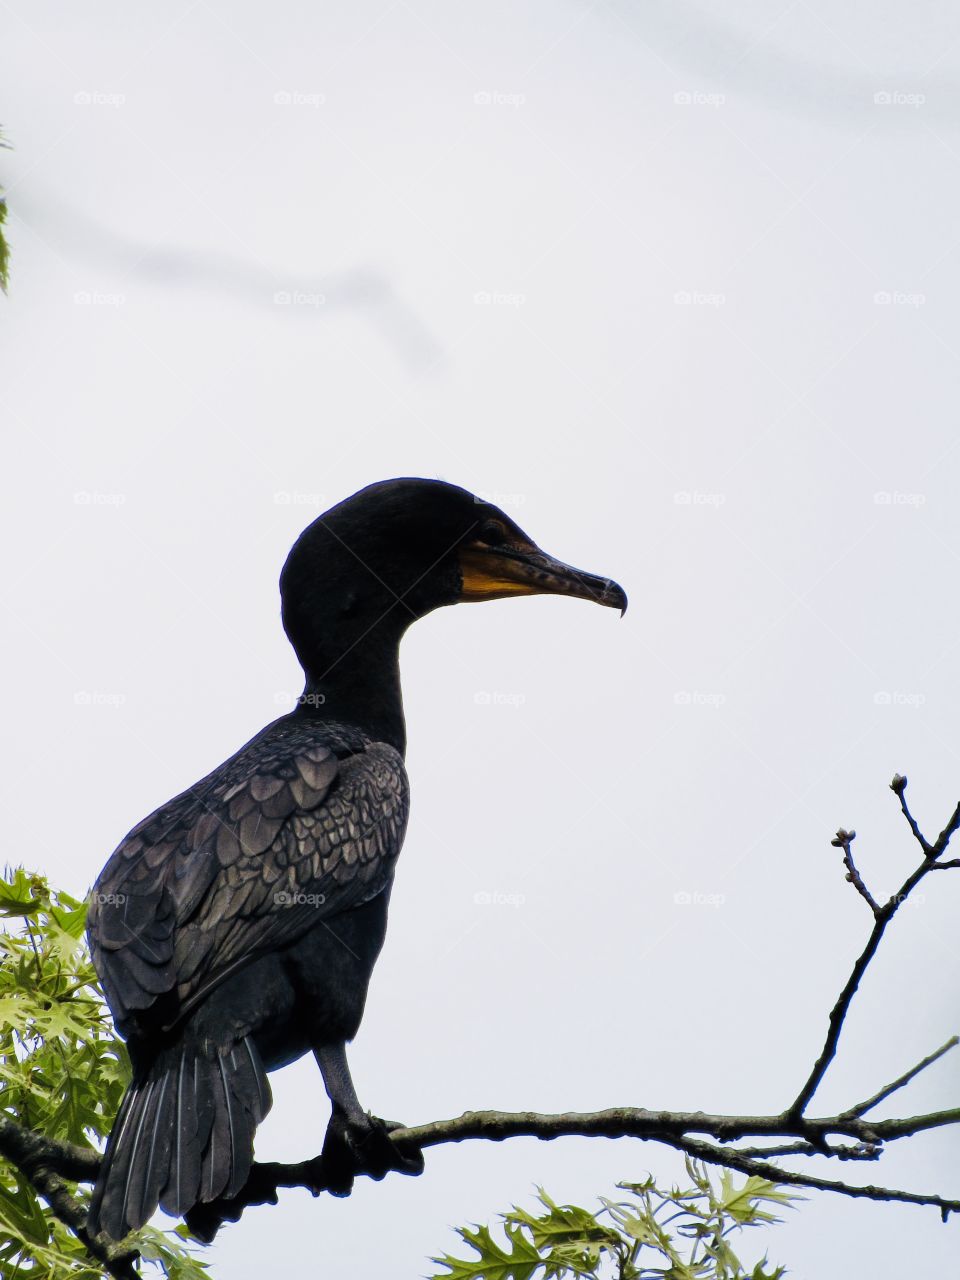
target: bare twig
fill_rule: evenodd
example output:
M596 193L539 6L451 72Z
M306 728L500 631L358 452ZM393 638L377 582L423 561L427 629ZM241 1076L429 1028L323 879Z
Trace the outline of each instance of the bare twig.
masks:
M866 886L854 862L851 849L851 845L856 835L855 831L847 831L841 827L831 842L832 846L842 848L844 852L843 860L847 870L847 878L869 905L875 917L879 915L881 909Z
M960 1038L953 1036L935 1051L923 1059L913 1067L867 1099L857 1104L847 1114L861 1117L895 1092L902 1088L924 1070L942 1057L960 1043Z
M826 1148L803 1142L797 1142L765 1147L745 1147L737 1146L730 1149L737 1155L752 1158L767 1159L777 1157L798 1155L809 1156L821 1156L826 1155L842 1161L877 1161L883 1153L882 1144L859 1143L853 1144L831 1144Z
M790 1109L791 1114L801 1116L811 1101L836 1053L845 1019L861 981L880 944L886 929L898 910L946 849L953 834L960 825L960 803L956 807L950 819L932 846L926 840L909 810L905 796L907 779L897 773L889 786L899 797L902 810L925 855L921 863L902 884L899 890L882 905L876 904L864 887L855 886L861 894L866 894L874 909L874 925L867 942L829 1016L827 1034L821 1051L807 1079ZM845 863L849 852L849 841L855 833L840 831L832 843L845 844L841 837L847 837L845 848ZM848 863L848 879L853 865L851 858Z
M907 778L899 774L895 774L890 784L890 788L898 796L902 811L916 839L920 845L925 857L929 857L931 853L931 847L923 835L911 813L905 797L905 792L907 784Z
M710 1143L687 1138L683 1138L668 1143L689 1155L706 1162L730 1168L749 1175L761 1177L783 1185L800 1186L825 1191L838 1192L848 1197L935 1207L939 1209L942 1220L946 1221L950 1213L960 1213L960 1200L951 1200L935 1194L926 1194L870 1185L853 1185L799 1173L789 1172L765 1161L742 1157L715 1147Z

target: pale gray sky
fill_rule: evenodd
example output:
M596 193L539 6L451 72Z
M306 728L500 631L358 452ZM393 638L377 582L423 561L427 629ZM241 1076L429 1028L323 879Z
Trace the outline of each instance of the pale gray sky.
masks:
M367 482L400 473L443 477L496 499L551 553L622 581L632 600L626 619L570 600L524 600L442 611L412 629L402 652L414 807L384 951L351 1062L365 1106L411 1123L483 1107L590 1108L621 1103L737 1111L780 1108L796 1093L821 1043L827 1013L871 922L828 842L837 825L857 826L859 862L878 894L891 892L915 856L887 781L907 772L917 817L935 832L958 799L958 290L960 286L960 16L950 4L807 0L715 6L628 2L261 4L205 0L154 6L10 2L4 7L4 124L17 150L2 156L15 258L3 325L5 635L4 853L82 893L132 823L230 754L298 693L299 670L280 629L276 577L290 543L316 513ZM423 1178L362 1185L347 1203L292 1192L225 1231L211 1253L215 1274L242 1279L314 1259L316 1275L417 1276L452 1241L447 1224L486 1219L542 1182L556 1198L589 1200L625 1178L681 1176L680 1159L651 1145L565 1140L431 1150ZM822 1104L849 1105L960 1030L959 878L943 875L896 922L856 1006ZM926 1212L815 1197L763 1242L800 1277L933 1275L956 1265L960 1226ZM300 1159L319 1150L327 1109L317 1069L306 1061L278 1075L259 1154ZM890 1153L869 1179L960 1195L960 1138L947 1130ZM944 1060L902 1097L908 1111L958 1103L960 1060Z

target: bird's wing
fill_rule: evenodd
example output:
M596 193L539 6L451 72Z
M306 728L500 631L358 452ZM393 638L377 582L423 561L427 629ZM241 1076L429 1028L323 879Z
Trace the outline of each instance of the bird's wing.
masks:
M390 745L375 742L341 760L328 746L295 736L275 743L256 740L197 787L185 793L135 827L112 856L92 892L87 926L94 962L116 1020L123 1031L157 1029L177 1021L217 983L257 955L285 946L323 919L366 902L388 886L402 841L408 812L408 790L401 755Z

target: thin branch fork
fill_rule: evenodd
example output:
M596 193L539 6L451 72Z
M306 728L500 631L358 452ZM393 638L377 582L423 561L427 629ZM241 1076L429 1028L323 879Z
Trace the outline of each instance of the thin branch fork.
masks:
M898 890L881 906L867 888L855 865L850 847L857 833L840 829L831 843L843 849L848 878L870 907L874 916L874 925L866 944L857 961L829 1016L827 1035L822 1049L810 1073L790 1109L791 1115L802 1116L820 1085L836 1054L842 1029L852 1001L890 923L900 908L924 877L934 869L946 869L946 863L939 862L960 822L960 802L955 808L949 821L933 844L925 838L911 812L906 799L907 778L897 773L889 786L899 798L901 809L923 853L923 861L906 879Z
M929 872L960 866L960 859L941 858L960 824L960 804L934 843L928 842L911 814L905 798L906 779L897 774L891 784L924 858L899 889L883 904L870 892L850 852L856 832L840 829L832 843L842 851L848 879L870 908L875 924L830 1014L825 1042L800 1093L783 1113L772 1115L730 1115L617 1107L591 1113L469 1112L455 1118L391 1131L397 1147L420 1150L448 1143L530 1137L549 1141L568 1136L640 1139L658 1142L701 1160L776 1182L862 1198L936 1207L945 1220L950 1213L960 1213L960 1201L924 1193L831 1180L789 1170L771 1162L772 1158L819 1155L852 1162L877 1160L886 1144L932 1129L960 1124L960 1107L902 1118L868 1119L866 1114L898 1092L960 1043L956 1035L881 1089L833 1116L810 1117L805 1112L835 1056L846 1015L889 924L904 901ZM107 1274L127 1280L134 1276L135 1253L102 1237L90 1238L86 1231L84 1210L63 1182L93 1182L101 1160L95 1151L46 1139L0 1113L0 1155L18 1168L55 1212L79 1237ZM248 1206L276 1202L280 1188L302 1186L316 1195L328 1188L322 1157L294 1164L254 1163L248 1182L237 1196L197 1206L187 1220L197 1239L211 1241L224 1221L236 1221ZM764 1145L742 1146L743 1139Z

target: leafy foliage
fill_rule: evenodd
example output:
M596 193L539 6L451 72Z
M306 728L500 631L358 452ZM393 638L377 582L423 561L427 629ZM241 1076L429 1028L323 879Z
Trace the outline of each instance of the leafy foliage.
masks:
M126 1047L115 1033L84 942L86 903L50 888L45 878L17 869L0 876L0 1110L26 1128L53 1139L85 1146L106 1139L131 1072ZM557 1203L541 1188L536 1211L515 1207L502 1217L501 1240L484 1225L458 1231L475 1256L465 1261L448 1255L433 1260L443 1268L433 1280L698 1280L781 1280L783 1269L768 1270L765 1260L747 1272L731 1245L731 1237L745 1228L779 1221L772 1210L797 1198L764 1179L749 1178L740 1186L726 1170L713 1181L701 1164L686 1162L691 1186L663 1191L652 1181L619 1184L620 1200L601 1199L597 1211ZM18 1169L0 1156L0 1280L93 1280L102 1273L79 1239L53 1213ZM169 1232L147 1227L126 1242L139 1251L145 1267L172 1280L204 1280L208 1270L189 1249L185 1227ZM78 1188L74 1198L85 1207L87 1193Z
M558 1205L542 1188L538 1190L539 1213L515 1207L501 1217L505 1244L497 1243L488 1227L457 1228L459 1236L478 1256L464 1260L448 1255L433 1260L447 1270L435 1273L432 1280L599 1280L605 1276L617 1280L781 1280L783 1268L767 1269L766 1258L747 1271L730 1244L732 1236L748 1227L780 1221L766 1206L784 1206L798 1198L765 1179L750 1177L738 1187L730 1171L723 1171L715 1183L701 1164L686 1160L690 1187L661 1190L650 1178L646 1182L617 1184L630 1198L614 1201L601 1197L596 1213L574 1205Z
M109 1131L131 1072L125 1046L115 1033L83 939L87 905L63 892L52 891L44 879L19 869L0 875L0 916L6 924L0 934L0 1109L24 1127L53 1139L89 1146L91 1138L103 1140ZM0 1158L0 1280L43 1276L44 1280L77 1280L101 1275L80 1241L53 1214L15 1166ZM148 1227L128 1241L150 1265L173 1280L201 1280L207 1270L186 1247L182 1231L170 1233ZM86 1205L85 1192L76 1191L77 1202Z

